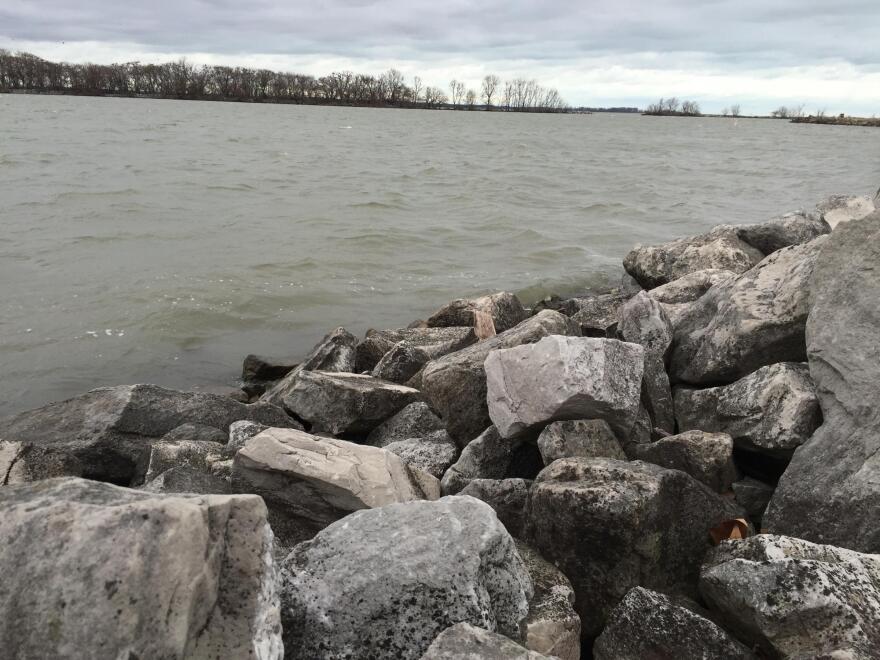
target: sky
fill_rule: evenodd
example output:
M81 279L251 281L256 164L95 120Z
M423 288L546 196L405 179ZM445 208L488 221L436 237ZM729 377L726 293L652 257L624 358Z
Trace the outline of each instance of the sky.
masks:
M477 90L482 77L491 72L503 78L526 77L557 90L573 106L645 106L664 95L697 100L705 113L739 103L744 114L766 114L780 105L804 106L804 110L870 116L880 113L880 0L620 0L600 2L593 0L93 0L0 0L0 48L29 51L46 59L104 63L123 61L161 62L184 57L196 64L232 64L322 75L338 69L377 74L394 66L409 78L418 74L426 84L447 88L454 78Z

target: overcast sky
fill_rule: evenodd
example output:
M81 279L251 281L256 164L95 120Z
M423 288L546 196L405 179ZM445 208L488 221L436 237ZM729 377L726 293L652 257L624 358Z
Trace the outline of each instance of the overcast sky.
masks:
M475 88L485 73L533 78L558 89L570 105L645 105L663 95L697 99L705 111L716 111L729 104L740 103L744 112L765 113L782 104L804 104L808 113L820 109L866 115L880 114L880 0L619 0L603 3L584 0L127 0L0 0L0 47L29 51L46 58L107 63L114 61L162 61L183 56L196 63L238 64L317 74L343 69L377 73L392 66L445 89L454 77Z

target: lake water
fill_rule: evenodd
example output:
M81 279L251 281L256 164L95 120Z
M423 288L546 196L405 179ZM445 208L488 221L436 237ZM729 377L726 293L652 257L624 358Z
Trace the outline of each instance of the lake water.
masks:
M755 120L657 118L626 115L542 115L282 106L142 100L0 95L0 414L13 412L104 385L147 381L178 388L233 384L247 352L294 357L305 353L325 332L341 324L360 334L369 327L398 327L427 314L449 299L506 288L532 302L550 292L573 293L619 281L621 259L635 242L657 242L702 231L722 222L752 222L814 203L830 193L872 193L880 183L880 130Z

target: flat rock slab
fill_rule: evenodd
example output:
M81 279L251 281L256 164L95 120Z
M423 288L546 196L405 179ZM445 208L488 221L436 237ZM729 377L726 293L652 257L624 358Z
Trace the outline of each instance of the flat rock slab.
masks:
M489 415L502 437L509 438L521 435L555 421L571 419L603 419L621 436L628 435L638 413L643 368L644 350L641 346L609 339L550 336L535 343L491 352L485 362Z
M261 660L282 660L282 651L276 571L272 558L272 536L263 502L255 495L158 495L75 478L61 478L0 489L0 564L4 573L0 585L0 645L6 658L65 658L75 660L97 658L253 658Z
M533 590L531 580L511 538L488 505L471 497L449 497L433 502L412 502L357 512L323 530L315 538L296 547L283 565L282 614L287 660L322 658L327 659L386 657L407 660L420 658L439 633L455 623L463 622L518 638L520 622L526 617Z
M463 660L467 659L482 660L551 660L548 656L526 649L510 639L467 623L459 623L443 631L434 641L422 657L422 660Z

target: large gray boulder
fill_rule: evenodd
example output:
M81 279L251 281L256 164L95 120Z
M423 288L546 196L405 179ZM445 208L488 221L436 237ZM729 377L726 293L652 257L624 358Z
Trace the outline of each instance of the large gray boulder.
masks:
M423 437L397 440L384 445L384 449L399 456L408 466L419 469L439 479L459 457L459 450L457 445L449 436L445 430L431 432Z
M437 311L428 318L427 323L428 328L475 326L477 314L484 314L491 318L496 334L510 329L520 323L528 317L528 313L514 294L507 292L501 292L470 300L462 299L454 300Z
M233 487L239 492L255 493L261 495L269 508L270 521L280 540L287 546L308 538L332 522L360 509L378 507L397 502L439 497L439 483L431 476L410 468L396 455L383 449L327 438L319 438L297 430L269 429L248 440L235 456L232 477Z
M448 497L435 502L412 502L357 512L323 530L315 538L296 547L283 564L282 615L287 659L388 658L419 659L440 632L461 621L518 639L520 623L525 619L533 589L529 575L512 539L488 505L470 497Z
M91 659L96 658L155 658L206 660L219 657L281 660L282 652L276 570L272 557L272 536L263 502L256 495L220 496L158 495L76 478L62 478L0 489L0 565L4 571L0 586L0 650L10 660L37 658Z
M825 423L798 449L781 479L765 516L765 526L772 531L867 552L880 553L880 470L880 399L878 392L880 373L880 279L877 275L877 265L880 261L880 212L837 226L821 251L810 287L814 301L807 324L807 340L810 372L816 387Z
M137 485L143 482L152 443L186 423L212 427L225 433L234 421L247 420L279 427L300 427L280 408L264 403L246 405L224 396L204 393L182 392L151 385L140 384L96 389L78 397L54 403L0 420L0 485L19 483L57 476L77 476L124 485Z
M766 256L759 250L741 239L736 226L722 225L712 229L709 233L677 240L656 246L637 246L624 258L624 268L644 289L652 289L676 280L688 274L707 269L724 270L742 274L754 266Z
M367 438L367 443L375 446L382 447L392 442L413 438L424 437L436 431L444 430L444 424L423 400L408 405L370 432Z
M492 424L488 414L486 377L484 366L485 359L492 351L536 342L547 335L580 335L579 326L558 312L545 310L503 333L428 363L422 371L421 388L434 410L438 412L445 422L450 435L461 445L466 444Z
M638 461L629 463L610 459L558 459L539 474L529 494L526 506L523 538L570 579L574 588L584 637L595 636L601 631L610 612L632 587L641 586L664 591L674 589L695 594L701 559L710 545L708 530L727 520L741 516L740 509L685 473Z
M715 285L697 302L691 305L676 327L669 371L672 380L699 385L732 382L765 365L787 361L804 361L806 357L805 326L809 308L809 284L816 258L827 236L822 236L808 243L782 249L769 256L752 269L733 280Z
M617 438L605 420L567 420L550 423L539 435L537 442L544 464L548 465L559 458L577 457L594 458L602 457L623 460L627 458Z
M611 613L606 626L594 644L593 653L594 660L636 660L676 658L693 659L756 660L756 655L720 627L694 603L684 598L676 598L640 587L634 587Z
M485 361L489 415L502 437L512 438L543 427L554 421L570 419L603 419L621 436L629 434L638 413L645 350L639 345L608 339L577 337L549 336L535 343L491 352Z
M854 660L867 660L880 657L880 556L859 553L827 545L818 545L792 537L761 535L739 541L726 541L707 556L700 578L700 591L712 609L720 615L725 624L742 639L760 648L767 657L794 658L850 658Z
M737 478L737 470L733 460L734 441L727 433L710 433L694 430L672 436L665 437L651 443L631 445L631 458L655 464L666 468L680 470L688 474L718 493L729 492L733 483Z
M420 392L412 388L360 374L313 371L300 371L291 382L282 400L286 409L309 424L313 432L324 432L336 435L344 433L368 433L408 405L422 399Z
M418 349L426 354L428 359L435 359L445 354L459 350L476 342L477 338L473 327L459 327L425 328L418 327L386 330L369 330L363 340L359 342L356 351L356 371L360 373L366 371L373 372L392 349Z
M835 229L838 225L854 220L859 220L871 214L876 210L876 197L861 196L832 195L818 204L816 209L831 228Z
M453 495L459 492L475 479L503 479L507 474L522 443L520 440L509 440L502 438L494 426L491 426L463 449L458 459L446 472L441 480L441 489L444 495Z
M506 637L463 622L448 628L437 636L420 660L553 660L547 656L527 649Z
M500 521L513 537L520 537L523 523L523 511L528 492L532 482L522 478L509 478L505 479L473 479L457 494L470 496L487 503L496 513Z
M831 228L820 214L801 210L785 214L764 223L737 226L737 230L741 239L767 255L785 247L806 243L822 235L830 233Z
M819 402L807 366L799 363L779 363L761 368L730 385L704 389L676 387L674 393L676 415L680 431L697 430L722 432L730 435L739 448L785 458L790 457L793 451L811 437L821 421Z

